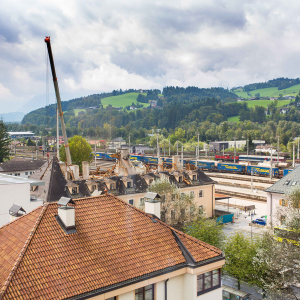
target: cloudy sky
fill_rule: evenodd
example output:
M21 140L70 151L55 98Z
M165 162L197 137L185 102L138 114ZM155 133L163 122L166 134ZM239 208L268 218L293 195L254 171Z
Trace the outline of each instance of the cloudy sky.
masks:
M0 7L0 113L26 110L32 101L39 101L41 107L46 105L46 61L44 37L50 35L59 85L63 100L91 94L129 88L162 88L168 85L210 87L215 86L230 87L282 77L299 78L300 62L300 31L300 0L179 0L166 1L144 0L87 0L83 1L75 0L28 0L24 1L1 0ZM54 102L52 81L50 81L50 103Z

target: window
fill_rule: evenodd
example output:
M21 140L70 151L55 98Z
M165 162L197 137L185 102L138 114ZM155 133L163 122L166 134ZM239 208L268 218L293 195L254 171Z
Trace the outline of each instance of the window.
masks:
M197 180L197 176L195 175L193 175L193 181L196 181Z
M25 175L28 175L28 172L25 172Z
M149 179L149 186L153 181L153 179Z
M202 198L203 196L203 190L199 190L199 198Z
M281 216L280 219L281 225L286 225L286 220L285 216Z
M290 182L291 181L286 181L285 180L284 185L288 185Z
M72 187L72 193L73 195L77 194L77 187Z
M34 172L30 172L30 175L34 174L32 173Z
M127 188L131 188L131 182L127 182Z
M179 176L179 182L182 182L182 176Z
M171 210L171 220L175 220L175 210Z
M218 270L211 271L203 274L197 275L197 296L210 291L217 288L221 287L221 282L220 269L216 269Z
M20 176L20 173L15 173L14 176Z
M129 204L133 206L134 206L134 200L133 199L129 199Z
M110 184L110 190L113 190L114 188L114 184L112 184L114 183Z
M180 214L181 212L181 218L184 219L185 217L185 209L183 209L185 208L181 209Z
M108 298L107 300L116 300L116 297L110 297L112 298Z
M283 206L287 206L287 200L285 199L280 199L279 202L280 205Z
M135 290L135 300L154 300L154 284Z

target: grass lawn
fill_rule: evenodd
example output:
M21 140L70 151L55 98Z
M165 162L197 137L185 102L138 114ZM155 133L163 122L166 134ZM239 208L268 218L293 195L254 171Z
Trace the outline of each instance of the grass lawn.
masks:
M227 121L232 122L239 122L239 116L235 116L233 117L229 117L227 120Z
M263 89L259 89L251 91L248 93L252 96L251 97L255 97L255 94L259 93L260 95L260 97L277 97L280 95L278 94L295 96L299 93L300 89L300 84L298 84L283 90L278 90L278 88L276 87L267 88ZM240 97L245 99L250 98L250 96L246 93L248 92L238 91L234 90L236 91L232 91Z
M267 106L274 102L273 100L248 100L250 101L245 101L248 105L249 108L254 108L256 105L265 107L266 109L267 107ZM277 107L281 107L290 103L290 100L278 100L278 102Z
M84 111L84 112L87 110L83 109L74 109L75 116L78 116L78 114L80 111Z
M137 101L136 100L139 93L133 93L135 92L131 93L127 93L122 95L108 97L101 99L101 102L104 108L110 104L115 107L125 107L132 104L133 103L137 103ZM148 107L150 105L147 103L141 103L144 107ZM144 94L142 95L147 95L145 94Z

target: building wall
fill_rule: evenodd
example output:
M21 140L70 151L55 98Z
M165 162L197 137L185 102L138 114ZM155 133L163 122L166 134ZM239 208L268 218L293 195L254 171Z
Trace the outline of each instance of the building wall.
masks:
M27 213L31 211L44 203L41 201L30 201L30 183L19 183L17 184L6 184L0 185L0 226L7 224L10 220L9 210L13 204L23 207L26 212Z
M211 217L213 216L213 212L215 208L215 189L214 185L205 185L203 186L196 186L181 188L180 191L181 192L189 193L193 191L195 196L194 200L196 205L197 206L201 206L202 204L205 211L207 217ZM146 193L139 193L135 194L119 195L118 197L123 200L129 203L129 200L133 199L134 201L134 206L139 208L139 205L140 199L145 197ZM199 190L203 190L203 197L199 197Z
M35 172L37 170L26 170L24 171L5 172L0 172L1 174L5 174L9 175L16 176L24 178L27 178ZM19 175L14 175L16 174L21 174Z
M222 300L222 288L219 288L210 292L203 294L197 297L197 275L220 268L225 262L225 260L221 261L205 265L196 269L185 268L159 276L137 283L100 295L90 298L93 300L105 300L111 297L117 296L117 300L135 300L135 290L142 287L152 284L154 284L154 300L165 300L165 282L167 279L167 296L168 300Z
M277 208L279 205L279 200L284 198L284 194L270 193L268 191L267 196L267 221L268 225L271 225L272 222L273 226L278 225L276 221Z

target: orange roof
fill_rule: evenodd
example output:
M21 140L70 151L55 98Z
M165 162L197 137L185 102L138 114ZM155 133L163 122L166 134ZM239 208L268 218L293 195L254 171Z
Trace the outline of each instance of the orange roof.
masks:
M157 276L169 270L175 270L192 264L194 268L208 261L206 259L224 259L220 250L174 229L168 226L159 220L155 220L149 215L135 208L110 194L92 198L79 199L75 200L76 228L76 234L65 234L55 217L57 213L57 203L48 203L11 223L0 228L0 299L62 299L86 294L93 295L104 293L108 288L112 289L144 278Z

